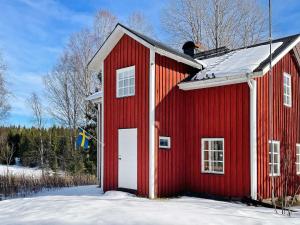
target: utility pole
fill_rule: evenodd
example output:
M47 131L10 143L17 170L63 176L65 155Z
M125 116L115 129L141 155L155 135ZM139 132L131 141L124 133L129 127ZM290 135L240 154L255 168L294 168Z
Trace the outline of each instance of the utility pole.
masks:
M217 50L218 46L218 37L219 21L219 1L217 0L214 2L216 3L215 6L215 47Z
M270 144L271 150L271 177L272 175L271 179L272 199L272 203L274 207L276 212L275 191L274 169L274 157L273 130L273 80L272 61L272 4L271 0L269 0L269 50L270 58L269 64L270 68L269 75L269 133L270 131L269 137L271 141L271 146Z

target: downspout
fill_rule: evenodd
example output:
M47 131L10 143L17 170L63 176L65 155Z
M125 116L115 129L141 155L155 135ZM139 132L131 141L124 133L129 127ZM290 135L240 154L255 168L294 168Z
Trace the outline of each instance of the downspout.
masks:
M149 198L153 200L156 196L155 189L155 50L151 48L150 47L149 76Z
M250 179L251 183L250 187L251 191L251 197L253 200L257 200L257 84L256 80L252 79L248 75L248 83L247 81L250 91Z

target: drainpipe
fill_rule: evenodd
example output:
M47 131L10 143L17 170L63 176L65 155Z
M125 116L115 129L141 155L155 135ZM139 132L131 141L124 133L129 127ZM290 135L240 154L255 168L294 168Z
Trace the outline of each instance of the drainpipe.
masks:
M257 89L256 80L252 79L248 75L248 85L250 89L250 170L251 190L251 197L253 200L257 200Z

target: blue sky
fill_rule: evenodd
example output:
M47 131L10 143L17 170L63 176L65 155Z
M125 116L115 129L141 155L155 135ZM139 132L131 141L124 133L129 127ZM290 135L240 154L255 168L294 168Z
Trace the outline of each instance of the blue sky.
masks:
M71 34L85 27L91 26L95 12L100 9L105 9L110 11L124 21L132 12L137 11L143 12L154 28L155 36L164 41L165 35L161 28L159 19L164 5L164 1L158 0L140 0L136 1L124 0L63 0L59 1L51 0L0 0L0 50L8 67L7 73L9 88L12 93L11 99L12 109L10 116L5 123L8 124L24 125L28 126L32 125L31 111L27 105L26 100L32 91L37 92L43 99L44 95L43 77L50 71L63 50ZM278 37L296 33L300 33L300 0L285 0L283 5L281 0L273 1L273 26L274 36ZM267 4L267 0L260 0L265 7ZM47 106L47 101L43 103Z

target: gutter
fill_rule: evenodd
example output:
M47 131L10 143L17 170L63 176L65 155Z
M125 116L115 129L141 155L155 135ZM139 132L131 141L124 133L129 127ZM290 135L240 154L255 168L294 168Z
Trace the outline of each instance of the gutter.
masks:
M248 82L249 78L254 79L252 78L257 78L263 76L263 73L264 72L261 71L257 72L245 73L239 76L235 75L230 75L225 77L213 78L205 80L192 81L180 83L178 85L179 89L186 91L191 90L208 88L213 87L222 86L240 83Z

